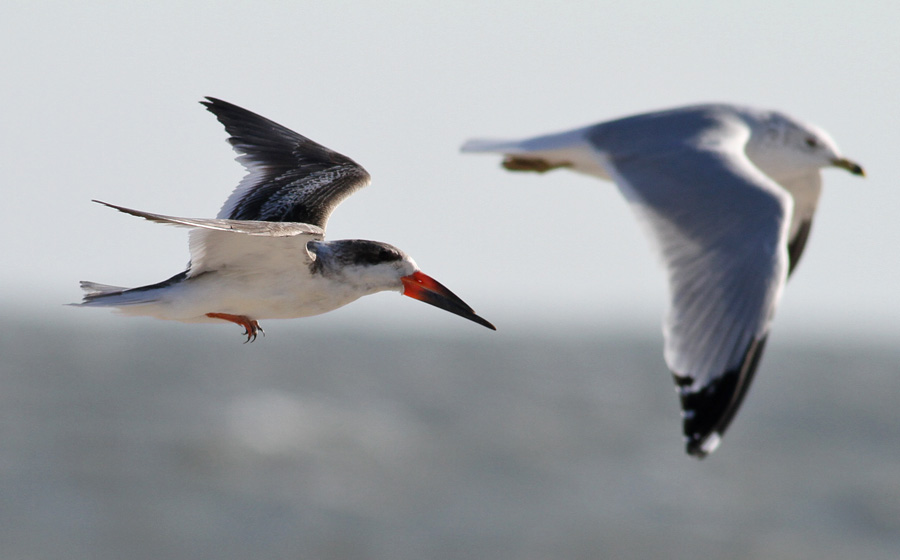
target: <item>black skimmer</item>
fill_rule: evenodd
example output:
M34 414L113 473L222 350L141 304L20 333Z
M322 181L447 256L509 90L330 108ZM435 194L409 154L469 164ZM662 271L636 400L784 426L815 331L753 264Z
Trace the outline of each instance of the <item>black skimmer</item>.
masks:
M383 291L397 291L495 330L492 325L443 285L420 271L414 260L400 249L382 242L363 240L324 241L325 227L330 214L341 201L370 182L369 174L352 160L274 122L232 104L209 97L201 103L224 125L231 143L248 172L214 219L181 218L145 212L96 201L129 214L157 222L190 228L190 264L186 270L162 282L133 289L82 281L81 286L87 292L80 306L116 308L125 314L188 322L233 322L243 327L248 341L253 341L261 331L258 320L306 317L334 310L361 297Z
M503 166L509 170L544 172L561 167L615 182L640 218L647 224L668 273L670 304L664 327L664 356L680 393L687 452L701 458L714 450L739 408L756 371L785 281L795 268L806 245L821 189L820 169L833 166L863 176L863 168L842 156L827 132L781 113L722 104L709 104L637 115L565 132L516 141L470 140L463 145L462 152L488 152L504 154Z

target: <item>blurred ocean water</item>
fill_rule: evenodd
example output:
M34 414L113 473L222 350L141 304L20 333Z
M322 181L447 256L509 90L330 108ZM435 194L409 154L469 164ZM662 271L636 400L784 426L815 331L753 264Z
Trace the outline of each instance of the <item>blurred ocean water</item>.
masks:
M797 342L773 335L753 388L719 450L701 463L683 454L677 396L662 361L660 339L578 331L510 335L476 332L472 336L392 335L365 330L317 332L313 321L279 322L268 337L243 346L237 329L113 319L87 327L16 322L5 314L0 339L0 559L409 559L818 559L900 559L900 347L826 339Z

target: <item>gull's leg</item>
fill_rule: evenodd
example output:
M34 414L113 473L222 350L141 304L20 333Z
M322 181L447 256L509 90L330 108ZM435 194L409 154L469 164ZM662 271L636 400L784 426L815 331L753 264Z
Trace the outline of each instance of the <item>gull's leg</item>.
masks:
M220 313L207 313L206 316L211 318L222 319L237 324L245 329L246 338L245 343L255 341L259 332L265 335L264 331L256 320L251 320L248 316Z
M532 171L542 173L552 170L565 167L571 167L572 163L566 162L558 163L554 164L540 158L514 155L508 156L503 160L502 164L507 170L516 171Z

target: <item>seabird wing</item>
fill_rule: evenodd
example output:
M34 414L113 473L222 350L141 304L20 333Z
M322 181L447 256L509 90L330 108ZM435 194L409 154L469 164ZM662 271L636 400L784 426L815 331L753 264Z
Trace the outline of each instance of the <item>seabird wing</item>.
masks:
M260 272L311 264L314 258L305 247L310 240L322 240L325 232L319 227L304 223L218 219L182 218L145 212L96 201L125 213L160 223L192 228L189 234L191 261L187 274L188 278L207 272L218 270L226 266L231 270L250 269Z
M821 192L821 174L818 170L789 179L779 180L779 184L785 188L794 198L794 208L789 235L788 248L790 262L789 275L793 273L803 253L810 234L813 219Z
M617 153L614 145L597 145L601 161L649 228L668 273L671 302L664 325L666 361L680 388L688 453L702 456L713 450L742 402L756 369L788 269L787 239L792 200L788 193L756 168L742 150L750 131L738 123L719 123L713 134L698 134L693 141L679 143L648 153Z
M239 155L237 159L249 171L226 201L217 217L230 219L278 222L298 222L316 225L324 229L331 213L342 200L371 181L369 174L354 161L262 116L221 100L209 97L202 103L224 126L230 136L228 140Z

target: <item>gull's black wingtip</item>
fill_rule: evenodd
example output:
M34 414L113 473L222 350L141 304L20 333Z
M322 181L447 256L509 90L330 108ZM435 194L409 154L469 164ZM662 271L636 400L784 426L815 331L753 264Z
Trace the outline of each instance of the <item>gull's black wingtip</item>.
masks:
M751 342L740 364L697 391L690 391L689 387L695 380L690 376L674 374L673 377L679 388L679 394L683 411L683 426L687 454L702 459L714 451L720 445L723 435L738 411L748 391L756 371L766 343L766 335Z
M715 450L721 442L721 434L717 432L712 432L703 437L699 437L695 438L690 436L685 436L686 442L686 453L691 456L699 460L702 460Z

